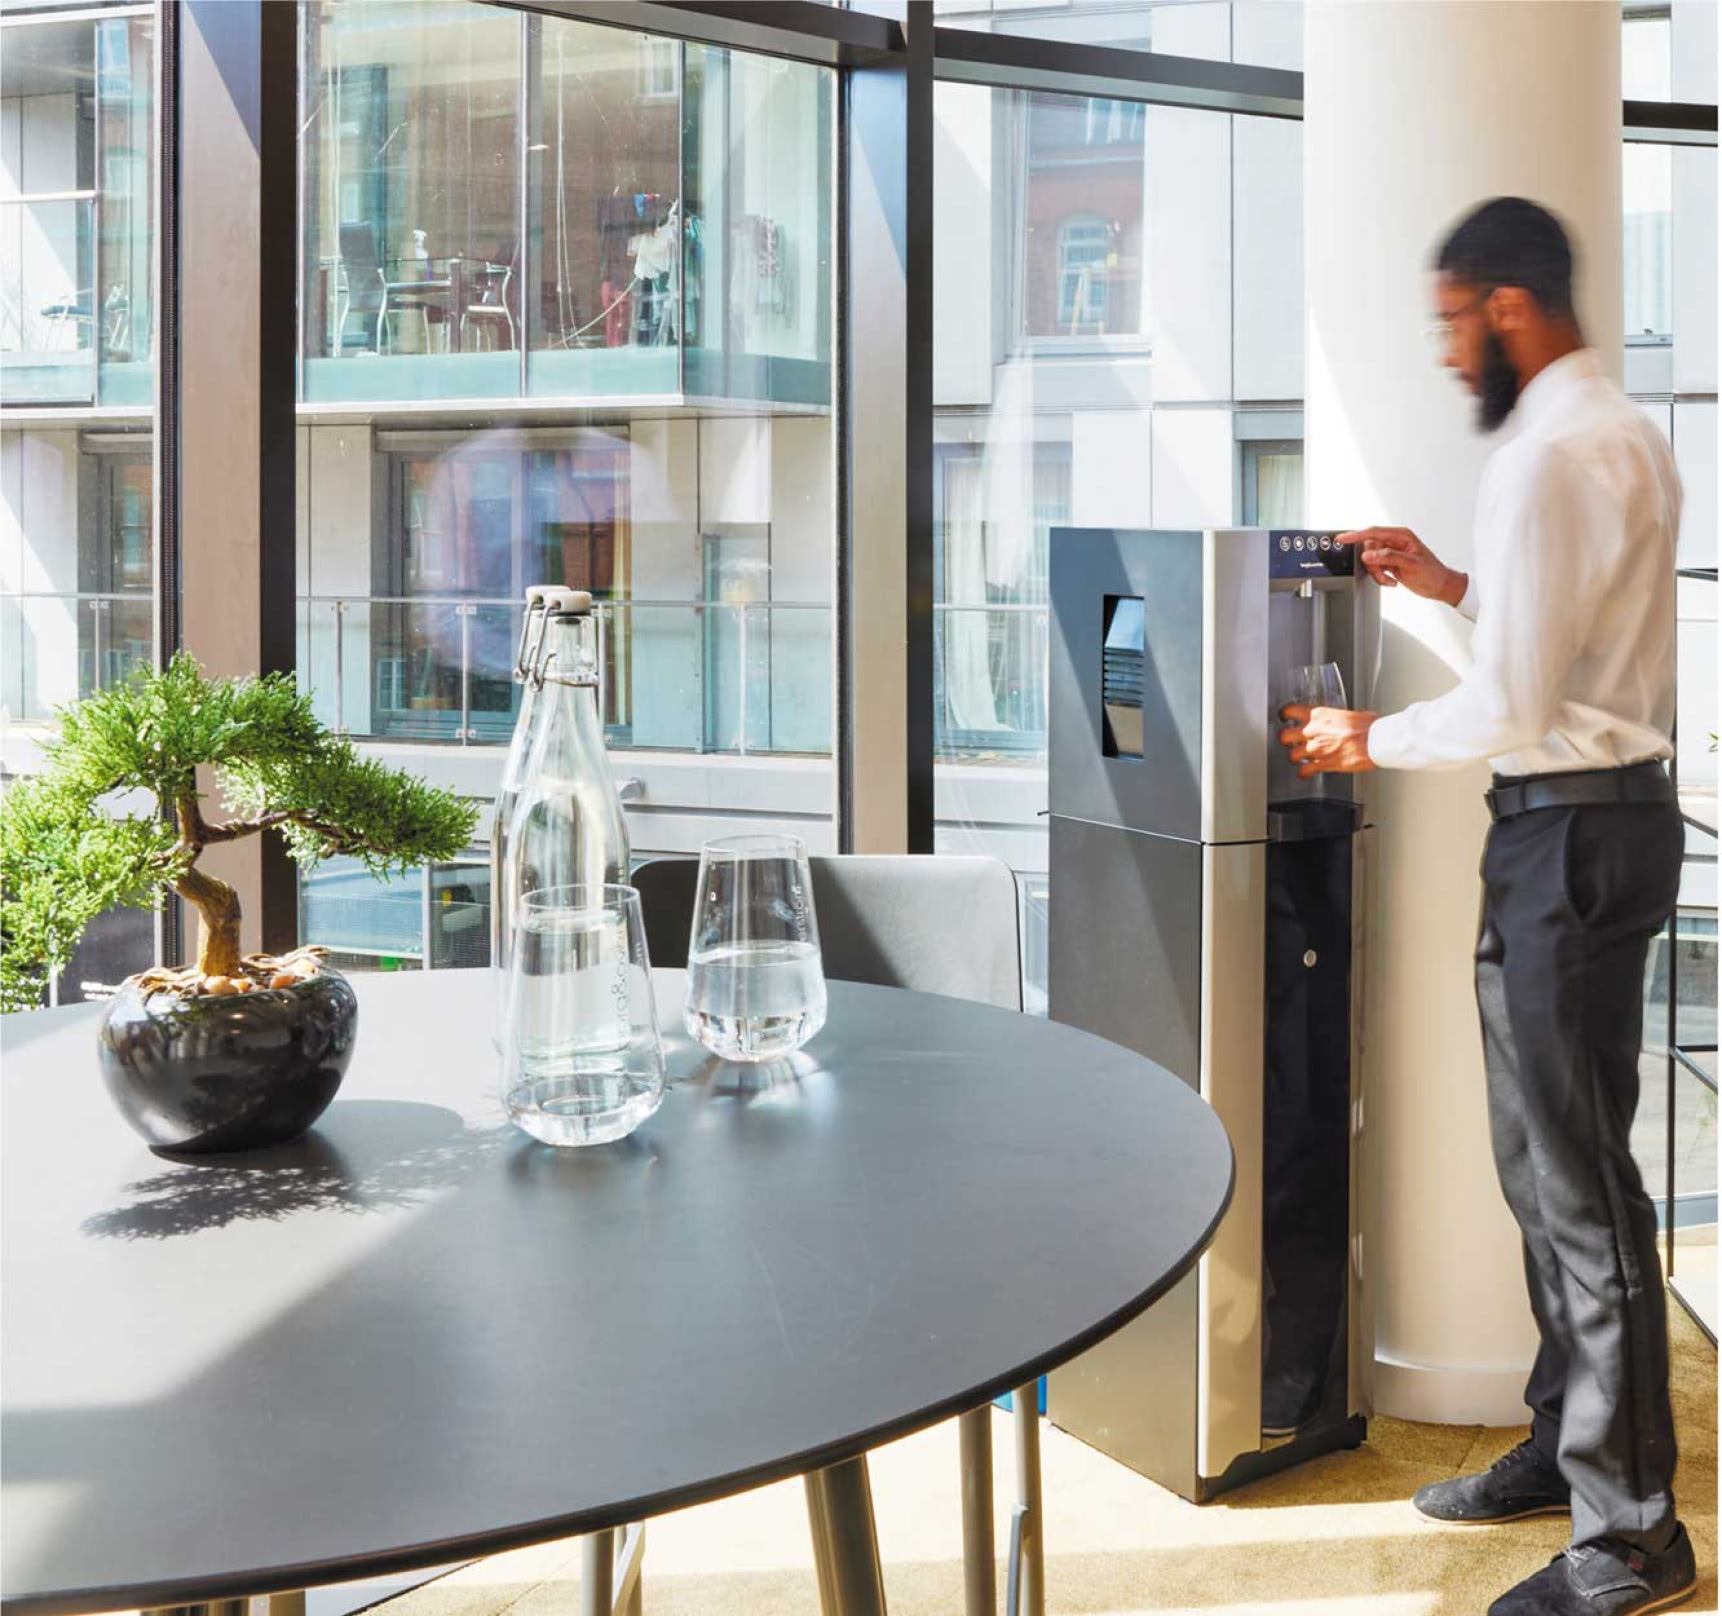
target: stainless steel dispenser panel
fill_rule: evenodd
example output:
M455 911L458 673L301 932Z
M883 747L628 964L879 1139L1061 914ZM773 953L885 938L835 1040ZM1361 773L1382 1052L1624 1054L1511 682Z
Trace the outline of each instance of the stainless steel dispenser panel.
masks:
M1234 1202L1198 1266L1197 1353L1197 1472L1203 1478L1218 1478L1237 1455L1260 1449L1262 1420L1263 1094L1264 983L1263 918L1268 848L1260 842L1203 848L1201 1036L1201 1092L1224 1125L1235 1152Z
M1201 836L1203 537L1199 532L1142 532L1106 529L1054 528L1049 542L1057 559L1052 569L1049 687L1049 807L1052 814L1192 840ZM1107 695L1127 699L1132 681L1140 686L1140 757L1120 751L1118 735L1108 736ZM1134 670L1115 654L1109 691L1107 629L1134 613L1139 602L1141 659Z
M1208 843L1259 840L1266 835L1270 733L1268 704L1261 697L1269 672L1269 547L1262 529L1214 530L1202 536L1203 604L1202 767L1202 839Z
M1050 866L1058 882L1049 907L1049 1016L1056 1021L1086 1029L1158 1062L1193 1087L1199 1086L1202 903L1202 852L1201 845L1053 815L1049 823Z
M1050 856L1057 883L1049 914L1049 1013L1054 1020L1083 1027L1157 1061L1193 1087L1201 1086L1203 867L1208 850L1193 841L1150 835L1055 814L1050 819ZM1143 1315L1049 1376L1048 1412L1055 1425L1186 1497L1197 1495L1198 1274L1192 1273Z
M1369 986L1365 969L1368 913L1372 902L1377 839L1374 827L1366 827L1352 838L1351 944L1352 954L1351 1136L1350 1141L1350 1228L1351 1258L1348 1281L1349 1360L1348 1413L1367 1417L1373 1413L1373 1369L1375 1352L1374 1297L1370 1251L1366 1234L1376 1189L1371 1180L1370 1097L1376 1086L1364 1030Z

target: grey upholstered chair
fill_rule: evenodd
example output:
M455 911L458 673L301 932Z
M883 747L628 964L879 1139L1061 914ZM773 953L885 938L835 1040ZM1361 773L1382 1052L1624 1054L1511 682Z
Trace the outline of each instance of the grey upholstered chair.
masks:
M849 855L809 859L825 974L830 978L910 989L1020 1010L1022 1002L1016 879L1008 867L991 858ZM650 956L655 967L685 967L699 862L691 858L662 858L640 865L631 879L640 893Z
M991 858L851 855L810 859L815 908L826 977L951 996L1020 1011L1022 1004L1018 898L1015 877L1007 866ZM1044 1586L1037 1385L1014 1391L1018 1501L1013 1518L1006 1611L1043 1616ZM990 1410L983 1408L960 1416L966 1616L993 1616L996 1609ZM640 898L653 966L680 968L686 965L699 863L693 858L663 858L640 865L632 879Z

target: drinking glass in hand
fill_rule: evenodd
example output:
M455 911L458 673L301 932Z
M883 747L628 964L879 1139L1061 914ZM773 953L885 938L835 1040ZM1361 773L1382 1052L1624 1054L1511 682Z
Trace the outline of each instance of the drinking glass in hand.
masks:
M554 1145L590 1145L625 1137L655 1111L663 1098L665 1069L638 893L630 887L611 884L555 887L526 893L515 909L506 981L502 1097L509 1118L534 1137Z
M760 835L709 841L702 850L689 950L685 1025L691 1037L720 1058L733 1061L765 1061L783 1058L806 1044L825 1024L827 999L805 844L793 837Z
M1340 668L1334 661L1318 664L1299 665L1288 669L1282 705L1300 704L1311 708L1320 707L1343 708L1347 706L1346 692Z

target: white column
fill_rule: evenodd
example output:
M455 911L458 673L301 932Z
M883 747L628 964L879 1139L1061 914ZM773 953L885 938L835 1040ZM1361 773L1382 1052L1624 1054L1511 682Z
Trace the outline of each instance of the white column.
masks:
M1489 444L1473 435L1473 401L1438 367L1424 333L1431 313L1427 258L1459 214L1495 194L1524 194L1556 210L1576 239L1580 319L1604 361L1618 376L1622 364L1619 8L1578 0L1366 3L1310 0L1305 21L1306 465L1309 521L1321 525L1400 524L1416 529L1451 565L1470 567L1475 487ZM1373 903L1366 1030L1373 1084L1367 1121L1377 1182L1365 1237L1377 1326L1376 1407L1383 1413L1442 1422L1511 1424L1526 1418L1521 1387L1535 1345L1515 1229L1498 1190L1489 1145L1480 1043L1471 985L1486 768L1372 777L1370 812L1382 829ZM1458 616L1399 591L1385 593L1383 661L1375 705L1390 711L1450 689L1467 648Z

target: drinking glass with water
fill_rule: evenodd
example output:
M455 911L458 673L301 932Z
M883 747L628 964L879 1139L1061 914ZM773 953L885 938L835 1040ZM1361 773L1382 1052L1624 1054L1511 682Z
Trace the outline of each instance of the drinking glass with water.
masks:
M691 1037L724 1060L757 1062L782 1058L800 1048L818 1033L826 1020L827 998L806 848L799 838L758 834L710 841L702 850L689 950L685 1025Z
M1337 663L1330 662L1296 665L1286 668L1281 675L1281 693L1272 713L1270 734L1277 735L1285 723L1284 708L1291 706L1346 708L1347 698L1342 671ZM1329 777L1321 774L1308 781L1298 781L1292 764L1277 744L1271 748L1284 793L1289 796L1324 798L1328 795Z
M1329 661L1317 664L1296 665L1286 670L1281 706L1294 704L1315 707L1346 708L1347 701L1343 675L1337 663Z
M639 897L634 888L612 884L564 886L528 892L515 908L507 972L502 1098L509 1118L532 1136L554 1145L589 1145L621 1138L639 1126L662 1103L665 1069Z

